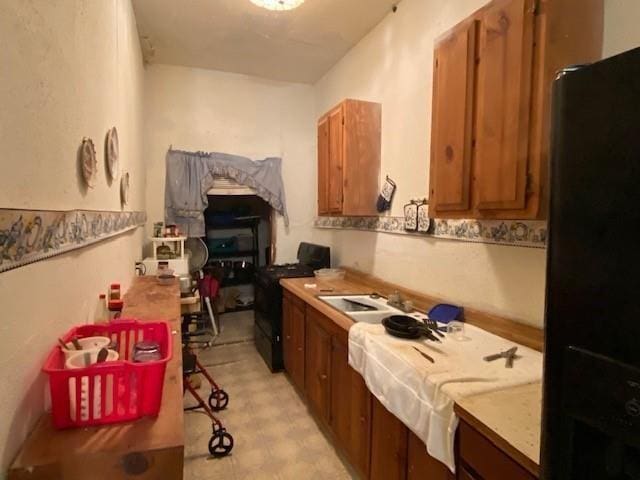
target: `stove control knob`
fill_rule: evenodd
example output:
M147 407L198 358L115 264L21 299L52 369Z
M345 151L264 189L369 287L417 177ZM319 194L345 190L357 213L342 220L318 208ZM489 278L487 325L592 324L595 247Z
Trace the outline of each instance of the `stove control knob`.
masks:
M625 405L625 409L627 414L632 417L639 417L640 415L640 403L637 399L633 399L628 401Z

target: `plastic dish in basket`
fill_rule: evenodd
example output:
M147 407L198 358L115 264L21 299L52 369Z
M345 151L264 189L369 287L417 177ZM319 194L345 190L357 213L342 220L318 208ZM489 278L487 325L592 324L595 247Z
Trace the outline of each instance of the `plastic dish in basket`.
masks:
M345 270L339 269L327 268L322 269L314 271L315 278L319 280L343 280L345 276Z

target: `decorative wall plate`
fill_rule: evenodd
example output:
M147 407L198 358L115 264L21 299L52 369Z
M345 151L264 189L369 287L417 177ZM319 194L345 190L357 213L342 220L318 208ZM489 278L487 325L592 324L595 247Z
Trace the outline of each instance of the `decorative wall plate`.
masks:
M83 178L87 187L92 188L95 186L97 171L97 166L96 153L93 141L89 138L85 137L83 139L80 151L80 167Z
M121 203L123 206L128 204L129 198L129 172L124 172L121 179L120 185L120 189Z
M114 180L117 178L119 169L119 143L117 130L114 125L107 133L105 145L105 155L108 173L111 179Z

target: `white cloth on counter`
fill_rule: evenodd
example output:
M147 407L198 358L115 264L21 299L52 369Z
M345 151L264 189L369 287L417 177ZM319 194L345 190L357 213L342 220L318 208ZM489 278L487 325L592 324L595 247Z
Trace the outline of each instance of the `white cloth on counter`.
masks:
M423 339L415 340L404 340L387 335L382 325L361 322L353 325L349 331L349 364L362 375L369 389L387 409L397 417L425 443L428 453L455 473L454 439L459 420L453 410L455 401L468 396L494 391L538 381L542 378L542 354L536 351L492 334L469 324L464 325L467 341L457 341L452 338L442 338L442 344ZM505 358L486 363L483 357L506 350L517 345L518 358L511 369L505 368ZM433 365L412 348L417 347L434 359Z

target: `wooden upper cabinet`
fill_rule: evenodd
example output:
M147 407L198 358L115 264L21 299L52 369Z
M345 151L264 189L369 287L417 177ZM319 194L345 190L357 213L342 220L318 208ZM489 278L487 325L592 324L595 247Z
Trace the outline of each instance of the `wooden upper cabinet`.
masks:
M381 105L376 103L354 100L345 100L320 118L318 122L318 214L323 215L327 214L360 216L377 215L376 206L380 165L381 133Z
M473 106L475 79L475 50L478 21L472 20L461 25L436 44L434 56L434 74L432 124L430 187L431 208L436 211L468 210L470 206L470 192L473 121Z
M343 138L344 112L344 107L342 104L328 114L329 133L328 140L328 198L329 212L334 213L341 213L343 209Z
M318 123L317 142L318 154L318 214L324 215L329 213L329 185L328 181L329 175L329 122L328 117L323 117Z
M479 41L479 54L477 99L475 176L477 197L476 207L480 210L509 210L525 208L529 151L529 140L534 27L535 11L535 0L496 0L481 14Z
M550 140L551 94L553 81L558 70L570 65L595 61L601 57L603 25L603 0L493 0L436 41L434 54L430 182L431 216L442 218L545 219L547 204L546 180Z

